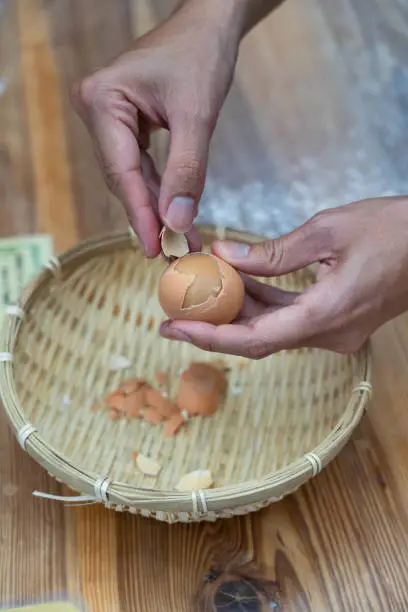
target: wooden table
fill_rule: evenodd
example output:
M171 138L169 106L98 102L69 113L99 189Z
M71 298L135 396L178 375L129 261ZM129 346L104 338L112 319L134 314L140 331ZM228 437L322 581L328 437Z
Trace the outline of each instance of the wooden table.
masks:
M220 582L259 576L270 592L270 608L293 612L357 612L406 611L408 607L408 369L408 334L407 317L382 329L374 339L375 367L375 395L368 414L344 452L320 475L294 495L255 516L219 522L214 525L170 526L108 511L99 507L73 508L32 498L33 488L58 493L62 489L20 450L2 414L0 418L0 601L22 603L43 599L66 599L80 603L93 612L192 612L212 609L213 594ZM401 0L290 0L253 32L243 44L236 81L216 132L211 160L211 181L237 194L248 184L262 187L283 208L299 201L304 208L293 216L293 223L300 223L313 206L322 208L389 191L408 193L407 116L408 67L407 12ZM78 238L126 225L122 209L105 190L87 134L70 108L67 93L70 83L126 48L131 39L164 17L170 7L166 0L3 0L0 4L0 229L3 235L40 231L53 233L58 252L77 242ZM249 224L244 203L235 225ZM157 142L155 156L163 161L163 143ZM269 231L280 231L282 223L277 216ZM218 610L250 610L237 605Z

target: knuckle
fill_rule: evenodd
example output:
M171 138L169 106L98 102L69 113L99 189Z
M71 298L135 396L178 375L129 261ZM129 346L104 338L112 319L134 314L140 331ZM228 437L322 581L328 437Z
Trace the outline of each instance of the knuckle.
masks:
M72 98L75 104L79 106L92 106L94 100L99 86L97 77L91 75L74 84L72 91Z
M267 342L260 340L254 340L249 342L245 348L245 352L247 356L251 359L256 360L260 360L265 358L271 354L271 350Z
M201 129L211 132L214 128L214 119L212 114L209 109L204 109L197 111L193 114L193 120L196 125L200 126Z
M270 265L277 268L282 264L284 256L284 251L282 242L281 238L277 238L277 239L265 241L256 247L260 252L261 259Z
M303 317L306 324L314 321L320 319L320 315L321 311L317 302L309 302L311 301L303 303Z
M217 348L216 350L215 344L210 341L206 341L204 342L197 342L196 345L197 346L201 349L207 352L212 352L210 353L216 352Z
M316 213L310 218L309 223L310 224L318 228L322 227L322 226L326 225L328 215L328 211L326 210L321 210Z
M107 168L105 163L102 168L103 173L105 178L106 185L113 195L118 196L119 192L120 180L118 175L114 172L108 169Z
M110 160L103 156L98 156L101 169L107 186L111 193L120 199L122 199L121 189L121 174L115 169L114 165Z
M71 97L74 107L81 111L83 109L88 111L97 108L100 110L108 110L112 105L111 95L109 95L110 90L107 79L105 75L105 69L104 69L86 77L80 81L74 84L71 90Z
M300 307L299 315L302 319L302 323L305 327L309 326L311 330L312 328L324 326L325 330L327 328L328 320L331 316L330 311L328 308L327 303L322 302L321 298L309 294L308 296L304 294L299 297L295 302Z
M70 99L72 104L77 111L79 111L81 106L82 106L81 97L81 83L82 82L78 81L71 86L70 93Z
M332 208L321 210L316 213L310 218L309 223L313 224L316 228L323 229L328 229L338 222L338 218L343 215L343 211L341 207Z
M338 221L336 209L331 210L325 210L317 212L307 223L305 229L310 231L308 232L320 241L318 242L324 241L325 244L331 244L333 240L336 227L338 225Z
M341 244L339 241L339 222L343 213L342 209L335 208L317 212L305 225L304 228L305 233L312 237L314 241L318 243L320 252L324 255L336 254L337 250L341 250Z

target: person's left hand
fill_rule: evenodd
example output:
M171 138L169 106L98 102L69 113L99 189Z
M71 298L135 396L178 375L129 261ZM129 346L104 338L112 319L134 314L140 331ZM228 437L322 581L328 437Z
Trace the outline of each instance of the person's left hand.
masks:
M355 352L362 347L371 334L383 324L408 309L408 199L404 197L367 200L319 213L298 229L278 239L247 245L226 241L213 243L213 251L243 273L247 291L244 306L239 318L233 324L217 326L193 321L165 321L161 327L161 334L166 338L190 342L202 349L259 359L281 350L303 347L318 347L341 353ZM268 277L283 275L305 267L316 262L320 263L316 283L302 293L285 292L257 281L246 274Z

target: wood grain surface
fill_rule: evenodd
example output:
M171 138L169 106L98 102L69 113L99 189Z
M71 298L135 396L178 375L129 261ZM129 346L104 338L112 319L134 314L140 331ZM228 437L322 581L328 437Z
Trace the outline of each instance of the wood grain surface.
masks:
M214 524L169 526L96 507L74 508L32 498L33 488L58 493L63 490L19 449L2 413L0 417L0 606L44 600L68 600L91 612L174 612L283 610L287 612L406 612L408 608L408 318L403 317L382 329L374 338L375 394L370 410L349 445L325 471L296 494L254 516L221 521ZM210 164L210 195L203 198L203 214L212 219L211 193L239 193L249 185L266 190L275 206L268 229L272 233L305 220L313 206L323 208L370 195L408 192L407 120L408 64L408 11L402 0L289 0L251 33L243 44L236 78L214 138ZM70 84L124 50L131 41L168 14L172 4L163 0L3 0L0 5L0 230L2 235L40 231L52 232L59 252L84 237L126 225L122 208L106 191L86 132L71 109L68 97ZM252 202L243 202L231 222L239 229L257 230L249 219ZM166 138L154 143L155 157L163 163ZM279 218L279 206L292 213L288 222Z

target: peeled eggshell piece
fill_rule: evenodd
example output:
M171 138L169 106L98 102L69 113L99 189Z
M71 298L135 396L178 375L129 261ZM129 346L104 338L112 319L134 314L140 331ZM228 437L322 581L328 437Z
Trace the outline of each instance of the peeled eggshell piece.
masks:
M155 379L157 383L161 386L165 385L168 382L169 374L167 371L160 371L155 374Z
M161 465L151 458L145 456L139 453L136 458L136 463L137 467L140 471L146 475L153 476L157 476L161 469Z
M185 256L173 262L164 272L159 282L159 300L162 308L170 319L203 321L216 325L227 324L236 318L242 307L245 293L244 284L238 272L224 261L211 254L203 253L194 253Z
M185 421L184 417L180 414L175 414L169 418L165 425L164 430L164 436L167 437L175 436L179 432L180 428L184 425Z
M207 489L211 487L213 483L213 478L211 472L208 470L197 470L187 474L182 477L178 483L175 488L179 491L187 491L200 490Z
M158 424L165 419L164 418L154 407L146 407L148 408L141 410L141 414L146 421L152 424Z
M119 371L124 369L128 369L132 364L130 360L124 356L122 355L112 355L109 360L109 366L110 370L115 371Z
M163 252L166 257L170 258L174 257L179 258L189 253L189 247L187 239L185 235L173 231L167 227L164 227L161 232L161 247Z
M147 387L145 392L146 402L148 406L152 407L158 411L158 413L164 417L168 417L175 413L177 409L167 398L163 396L161 392L151 387Z
M185 411L190 415L210 415L216 412L226 385L226 379L224 373L210 364L205 363L193 362L186 371L183 372L180 378L179 388L176 400L177 405L181 411Z
M124 409L124 405L125 397L122 393L118 392L114 392L110 394L109 394L107 398L106 397L106 402L110 408L114 409L118 411L123 411Z
M136 418L140 416L140 412L142 408L146 405L146 397L145 388L143 387L138 390L124 397L123 407L123 411L130 417Z
M116 420L120 418L120 414L118 410L112 409L110 409L108 413L108 418L111 420Z
M118 390L126 395L127 395L134 392L139 390L145 383L142 379L132 378L134 379L130 379L123 381Z

